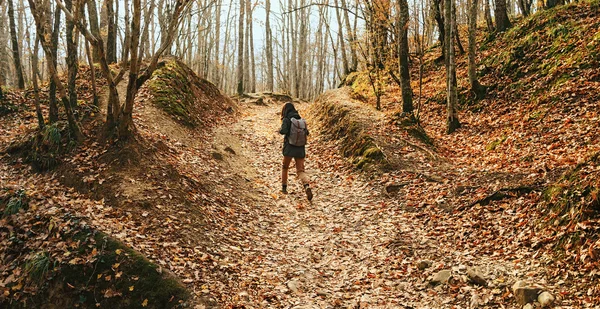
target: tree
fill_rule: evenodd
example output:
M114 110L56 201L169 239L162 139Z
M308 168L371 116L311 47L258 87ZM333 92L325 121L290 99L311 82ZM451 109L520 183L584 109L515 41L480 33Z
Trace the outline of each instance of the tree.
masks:
M107 27L107 40L106 45L107 61L111 64L117 62L117 50L116 46L117 32L117 28L115 24L115 14L113 6L113 0L105 0L106 7Z
M57 69L53 61L47 61L48 70L51 78L53 79L60 96L63 105L65 110L70 131L75 140L80 141L83 139L83 134L75 118L65 89L60 79L59 80ZM43 9L40 10L34 0L29 0L30 9L35 21L38 39L40 40L47 59L53 59L54 56L52 52L52 43L47 40L46 38L50 37L50 24L46 13L45 15Z
M12 49L13 61L15 69L17 80L17 84L19 89L25 89L25 83L21 58L19 47L19 41L17 35L16 27L15 22L14 11L13 0L8 0L8 13L10 28L10 32L12 45Z
M450 134L452 133L461 126L456 109L457 101L457 87L454 46L453 41L454 18L452 18L452 9L447 9L453 7L453 0L445 0L445 9L446 33L445 37L446 55L446 70L447 92L447 133Z
M505 31L511 27L511 23L508 17L507 10L507 4L506 0L496 0L495 14L496 28L497 32L501 32Z
M237 95L243 95L244 91L244 59L243 61L244 55L244 14L245 8L244 1L240 0L240 12L238 30L238 56L237 79Z
M76 108L77 104L76 79L78 71L77 46L76 45L73 33L74 27L74 22L67 20L66 23L66 32L67 54L68 78L68 85L69 95L71 107ZM72 0L65 0L65 4L70 11L73 7Z
M469 17L468 28L468 39L469 43L468 50L468 73L471 90L475 95L476 99L484 96L485 90L480 84L477 79L476 70L476 38L477 16L477 12L478 0L469 0L469 12L468 19Z
M266 0L265 5L266 14L265 25L265 38L266 44L265 49L267 64L267 90L271 92L274 90L274 86L273 63L273 44L272 40L273 40L270 23L270 6L271 8L270 0Z
M484 2L484 4L485 18L488 32L492 32L495 30L494 25L492 19L490 6L489 1L491 0L483 0Z
M410 81L409 60L408 34L409 16L409 9L407 0L398 0L399 13L398 34L398 42L399 68L403 103L402 107L403 113L412 114L413 110L413 94Z
M526 17L530 15L531 13L531 7L533 3L533 0L518 0L517 2L520 9L523 15L524 16Z
M441 56L436 60L439 61L444 60L446 56L445 53L446 49L445 44L445 32L446 26L445 28L444 18L442 14L442 0L432 0L433 2L432 6L433 16L437 24L438 28L438 40L441 46Z
M51 34L51 51L52 57L46 57L48 61L52 62L52 65L56 68L58 64L57 60L59 36L60 31L61 15L61 10L55 10L54 15L54 23ZM49 119L50 123L58 122L58 107L56 95L57 86L55 80L50 76L49 91ZM50 1L45 2L46 8L38 8L45 10L48 19L51 14L51 10ZM41 41L42 45L43 46L43 41ZM48 71L49 75L50 73L49 69Z
M45 124L44 118L41 110L40 101L39 89L38 80L38 57L39 45L39 41L36 37L35 42L35 46L32 52L32 59L31 63L32 75L32 80L34 88L34 94L35 102L36 114L38 121L38 126L40 130L44 128Z

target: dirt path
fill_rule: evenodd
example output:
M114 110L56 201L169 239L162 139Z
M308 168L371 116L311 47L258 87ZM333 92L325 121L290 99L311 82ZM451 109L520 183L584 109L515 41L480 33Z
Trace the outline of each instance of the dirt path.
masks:
M280 195L280 182L281 136L275 132L279 129L278 106L251 108L244 117L231 126L218 129L215 140L218 149L235 144L236 156L228 160L229 168L236 170L249 186L241 185L239 194L252 193L255 218L239 221L236 226L237 234L247 235L240 245L227 249L238 273L235 282L228 282L225 293L226 305L243 305L248 308L447 308L451 304L466 306L473 300L488 303L494 296L505 292L506 282L514 273L514 265L506 261L496 261L492 258L472 256L475 250L462 252L451 244L441 245L445 228L433 233L427 217L403 209L400 198L392 199L384 195L377 185L369 182L346 167L334 164L330 157L317 155L329 145L308 145L307 171L313 182L315 197L312 203L308 202L297 179L291 175L289 195ZM500 279L498 285L491 281L490 291L479 295L482 288L465 284L458 290L447 292L448 286L434 288L428 285L430 277L439 270L453 268L456 275L466 274L466 268L471 265L480 267L488 278ZM420 259L432 259L431 268L424 270L416 267Z

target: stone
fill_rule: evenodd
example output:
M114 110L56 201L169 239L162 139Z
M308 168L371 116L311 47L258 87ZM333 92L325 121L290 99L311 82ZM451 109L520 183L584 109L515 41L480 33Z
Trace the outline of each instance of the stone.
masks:
M450 270L442 270L434 275L434 276L430 283L434 285L443 284L445 284L449 281L452 276L452 271Z
M485 286L487 286L487 282L484 276L477 268L472 267L467 269L467 275L470 281L478 285Z
M545 291L538 295L537 301L541 304L542 308L549 307L554 303L555 299L555 297L550 293L546 291Z
M296 280L292 280L287 283L287 288L288 286L289 290L296 294L299 294L300 291L299 288L300 283Z
M519 305L525 305L537 301L539 295L542 289L535 287L531 287L524 281L520 280L515 283L512 288L513 293Z
M417 268L420 270L424 270L430 267L431 267L432 263L431 261L423 260L422 260L417 263Z
M526 304L525 304L522 309L534 309L534 306L530 303Z
M221 161L223 160L223 155L220 153L216 152L212 152L211 154L214 159Z

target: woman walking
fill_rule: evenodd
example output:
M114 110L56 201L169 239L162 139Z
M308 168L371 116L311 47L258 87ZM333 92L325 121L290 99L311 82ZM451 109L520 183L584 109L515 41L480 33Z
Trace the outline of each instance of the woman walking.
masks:
M282 174L282 193L287 194L288 172L291 161L294 159L296 168L297 175L303 185L306 194L309 201L311 201L313 197L312 191L310 187L309 179L305 171L304 165L305 161L306 153L305 149L306 139L309 133L305 123L292 103L289 102L284 104L281 114L282 124L279 133L284 135Z

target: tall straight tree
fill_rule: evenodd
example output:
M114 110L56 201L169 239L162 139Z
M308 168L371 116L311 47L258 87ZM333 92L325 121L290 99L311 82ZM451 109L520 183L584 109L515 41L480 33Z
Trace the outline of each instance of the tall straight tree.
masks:
M271 5L270 0L266 0L265 5L266 16L265 23L265 31L266 31L265 35L266 45L265 43L267 66L267 72L266 76L267 80L267 90L272 92L274 89L274 85L273 62L273 44L272 40L273 40L271 29L270 21L270 17Z
M507 9L507 4L506 0L496 0L495 12L494 12L496 24L496 29L498 32L502 32L510 28L511 27L511 23L508 16Z
M495 30L494 25L492 20L490 4L490 0L483 0L484 2L484 12L487 28L488 32L492 32Z
M399 66L403 105L402 106L404 114L412 114L413 110L413 103L412 98L413 94L410 81L409 60L408 32L409 20L409 9L407 0L398 0L399 15L398 30L398 46Z
M76 76L77 78L78 66L77 48L74 36L74 23L68 20L66 22L66 32L67 54L68 78L68 87L70 103L73 108L77 107ZM65 0L65 4L70 11L73 7L72 0Z
M19 89L25 89L25 83L24 76L19 47L19 40L17 34L14 13L14 9L13 0L8 0L8 14L10 27L10 31L12 46L13 63L15 68L17 83Z
M241 96L244 92L244 32L244 17L245 5L244 0L240 0L239 7L240 5L240 11L238 29L238 55L237 78L237 94Z
M40 130L44 128L45 124L44 118L41 110L40 101L39 89L38 80L38 57L39 45L39 41L36 37L35 42L35 46L32 53L31 65L32 71L32 80L34 88L34 94L35 102L36 114L38 121L38 126Z
M452 12L453 0L445 0L444 10L445 14L446 28L445 39L446 53L446 71L447 93L447 132L448 134L452 133L461 126L458 117L456 109L457 101L457 92L455 58L455 54L453 40L454 18L452 18Z
M477 79L476 72L476 38L477 18L477 14L478 0L469 0L469 10L468 35L468 39L469 43L468 50L468 73L471 90L475 95L477 99L483 95L482 90L485 91L482 87Z
M117 38L117 29L115 19L115 12L112 0L105 0L106 9L107 27L106 51L107 55L107 59L109 63L117 63L117 46L116 42Z
M61 17L61 10L55 10L54 15L54 23L51 34L51 49L52 57L46 57L46 61L51 61L53 66L56 68L58 64L57 60L59 36L60 31ZM57 86L55 81L50 75L49 92L49 119L51 123L58 121L58 107L56 95ZM49 1L45 3L45 8L38 8L40 9L44 9L48 18L51 14L51 4ZM43 45L43 41L39 41ZM50 73L49 69L48 71L49 75Z

